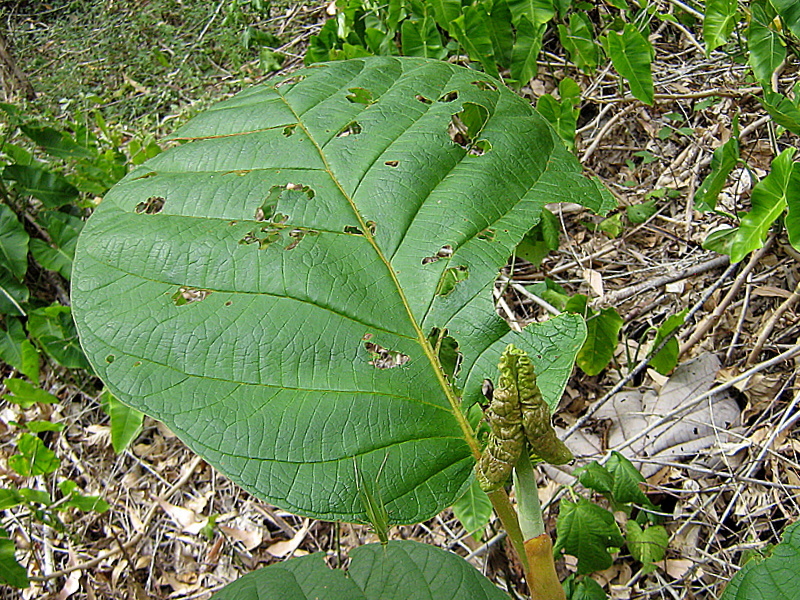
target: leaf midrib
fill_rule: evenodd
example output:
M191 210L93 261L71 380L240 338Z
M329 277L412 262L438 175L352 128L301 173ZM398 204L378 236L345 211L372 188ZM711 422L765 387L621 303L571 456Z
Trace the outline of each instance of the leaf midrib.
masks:
M382 251L371 232L369 227L357 207L351 195L347 193L333 171L322 148L301 119L301 117L276 87L277 92L287 107L297 119L298 126L302 129L317 150L321 160L332 181L349 204L366 238L387 270L394 286L406 311L409 320L417 336L417 341L425 354L435 374L436 378L450 405L451 412L456 420L471 451L476 460L480 457L481 451L471 427L460 409L460 400L455 394L447 381L440 363L434 351L420 325L414 317L413 312L395 272L391 264Z

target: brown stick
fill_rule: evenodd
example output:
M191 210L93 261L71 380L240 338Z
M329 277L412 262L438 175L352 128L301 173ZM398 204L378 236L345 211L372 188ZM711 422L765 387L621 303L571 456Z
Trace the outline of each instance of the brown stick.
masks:
M782 303L765 324L759 334L756 342L747 358L746 365L751 365L755 363L767 339L772 332L780 317L800 299L800 283L798 283L790 296Z

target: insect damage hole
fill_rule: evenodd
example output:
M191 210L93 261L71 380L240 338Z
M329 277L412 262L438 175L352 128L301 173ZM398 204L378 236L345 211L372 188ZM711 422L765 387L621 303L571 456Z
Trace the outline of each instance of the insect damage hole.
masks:
M458 91L452 91L441 95L437 102L443 102L448 103L454 101L458 98Z
M389 350L373 342L367 341L363 344L370 356L369 364L374 367L380 369L386 369L398 367L408 362L409 356L400 352Z
M488 81L474 81L470 83L475 86L480 90L485 91L498 91L497 86L492 83Z
M434 263L442 259L452 257L453 253L453 248L449 244L443 246L435 255L426 257L422 259L422 264L425 265L429 264Z
M289 137L294 134L297 124L287 125L283 130L283 134L285 137Z
M165 205L165 198L160 196L151 196L144 201L137 204L134 210L138 214L142 214L142 213L151 215L160 213Z
M374 103L372 92L364 88L354 87L347 90L351 93L346 96L346 99L352 103L362 104L368 106Z
M462 266L450 267L443 272L436 290L435 294L439 296L448 296L456 287L459 283L466 280L469 276L469 271L468 267L461 265Z
M397 160L388 160L390 161L386 161L384 164L390 167L396 167L399 165L399 161Z
M305 75L294 75L286 78L280 81L274 85L275 89L288 85L294 85L305 79Z
M447 329L441 329L434 326L428 336L428 341L432 346L444 373L448 378L453 379L459 374L463 356L459 349L459 343L449 333Z
M173 303L177 306L183 306L192 303L201 301L207 298L212 293L211 290L191 287L181 287L171 296Z
M428 105L432 104L433 101L423 95L417 94L415 97L415 99L424 104Z
M358 122L354 121L345 126L336 136L338 138L343 138L352 135L356 135L362 132L362 127Z
M483 106L475 103L465 102L461 111L452 115L448 130L450 139L473 155L481 155L491 149L491 144L486 140L478 140L478 137L482 132L489 118L489 110Z

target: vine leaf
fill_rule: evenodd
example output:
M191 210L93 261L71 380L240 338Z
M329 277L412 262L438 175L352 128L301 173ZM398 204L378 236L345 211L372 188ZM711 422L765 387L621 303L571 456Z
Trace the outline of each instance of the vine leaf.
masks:
M498 81L476 71L424 58L373 57L318 65L247 90L195 117L173 136L185 141L138 167L109 192L85 226L78 242L72 279L74 311L81 341L93 368L118 400L162 421L195 451L255 496L294 513L330 520L367 521L353 466L355 458L364 480L380 481L381 499L391 524L423 521L450 505L466 491L479 447L463 412L480 399L483 379L495 377L498 355L512 341L532 357L545 401L552 406L560 397L585 331L581 317L566 315L513 333L494 311L492 292L498 272L548 202L573 201L602 212L614 206L610 195L582 173L543 118ZM477 155L450 138L452 118L469 105L481 106L487 114L479 135L489 149ZM456 373L446 374L431 340L433 331L445 332L460 355ZM159 198L158 211L135 210L151 198ZM371 103L351 101L355 89Z

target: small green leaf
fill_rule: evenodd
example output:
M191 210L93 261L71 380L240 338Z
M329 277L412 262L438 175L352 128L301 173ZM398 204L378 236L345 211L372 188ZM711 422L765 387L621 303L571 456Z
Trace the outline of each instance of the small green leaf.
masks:
M590 577L582 577L576 582L573 574L568 579L564 581L564 588L568 600L608 600L608 596L603 589L595 580Z
M627 545L634 559L642 563L644 573L649 573L656 570L656 564L664 559L669 541L669 535L664 527L659 525L653 525L644 530L632 519L627 522L626 538Z
M651 68L652 54L652 45L638 30L633 24L627 23L621 33L609 32L607 39L608 51L615 69L628 83L634 97L649 105L653 105L654 97L654 92Z
M471 61L479 62L483 67L485 72L493 77L500 78L493 52L493 46L486 20L486 13L477 6L469 6L464 9L463 14L452 22L452 35L467 52Z
M786 57L786 50L778 33L768 26L772 19L767 15L763 6L753 1L751 6L752 14L752 19L746 33L749 52L748 61L752 68L757 81L766 88L771 88L771 79L773 74Z
M798 564L800 564L800 522L795 522L785 529L781 542L773 550L771 556L763 560L751 560L735 575L725 589L720 600L749 600L770 598L768 600L796 600L798 591L797 580Z
M0 204L0 268L5 269L21 282L27 271L27 257L29 237L13 210L4 204Z
M11 456L8 460L9 466L19 474L23 476L33 476L51 473L58 469L60 462L53 451L47 448L39 437L30 433L23 433L17 442L17 447L20 454Z
M19 492L19 491L13 488L8 489L0 488L0 510L5 510L13 507L25 502L24 497Z
M0 314L19 316L26 316L26 312L22 305L28 301L30 293L26 285L17 280L11 273L5 270L0 270Z
M587 326L587 338L577 356L577 364L586 374L591 376L599 374L611 361L619 341L619 333L624 322L614 308L609 307L597 312L587 307L588 297L579 294L572 297L565 307L566 311L584 315Z
M761 181L754 186L751 197L751 209L742 220L731 248L731 262L739 262L750 252L761 247L771 226L781 215L787 206L787 198L800 196L800 179L797 175L792 160L797 148L788 148L771 162L771 172Z
M58 158L75 160L96 158L95 154L87 148L79 144L70 136L66 133L51 127L42 127L31 125L23 125L19 127L26 135L50 155Z
M111 506L99 496L89 496L83 495L77 492L78 486L76 482L71 480L64 480L57 485L66 499L60 506L66 508L75 508L84 512L93 512L102 513L108 511Z
M559 220L552 212L545 208L543 208L540 222L527 233L516 249L516 255L535 265L539 265L544 258L551 252L557 250L559 246L560 226Z
M568 26L558 25L559 38L563 47L568 51L571 59L579 69L590 74L597 68L599 57L599 50L591 20L587 14L580 12L572 12L570 16Z
M9 378L4 381L5 387L14 395L5 395L4 398L8 401L19 405L24 409L29 408L38 402L45 404L59 403L59 399L53 395L21 379Z
M31 239L31 252L36 260L47 269L59 272L68 281L71 277L72 262L78 237L83 225L82 220L67 214L59 212L46 212L38 218L47 231L51 239L51 245L39 239Z
M438 25L446 31L450 31L451 23L461 15L461 3L457 0L428 0L428 4L432 7L435 20Z
M782 94L774 92L767 88L764 88L764 97L760 101L762 105L767 111L776 123L795 134L800 136L800 109L788 98Z
M575 109L570 99L559 101L549 94L544 94L537 99L536 109L547 119L557 132L570 151L574 151L576 125L578 113Z
M732 244L738 233L738 227L726 227L712 232L708 235L702 245L704 249L724 254L730 255L732 251Z
M716 48L725 44L733 29L736 22L737 10L737 0L708 0L706 4L705 14L703 24L703 35L706 46L706 53L709 54Z
M407 56L415 56L431 58L442 58L445 51L442 44L442 39L433 18L427 17L421 20L405 20L401 26L401 39L402 53Z
M30 335L38 341L49 355L64 367L90 369L89 365L80 346L69 306L54 305L32 311L27 324Z
M48 431L62 431L65 427L65 423L56 423L49 421L35 420L26 422L23 426L33 433L38 433Z
M640 224L645 222L658 212L657 204L655 200L648 200L636 205L626 207L626 215L629 221L633 224Z
M517 35L516 41L512 49L510 73L512 82L518 87L522 87L535 77L538 71L537 59L540 52L543 38L547 25L535 25L523 14L516 23Z
M477 479L473 478L472 482L463 496L456 501L452 508L454 514L464 527L465 530L471 534L476 541L481 541L483 530L488 523L491 517L493 508L490 500L486 493L480 488Z
M795 0L770 0L771 4L778 12L784 23L794 35L800 38L800 4Z
M113 450L118 454L124 451L136 438L141 431L144 414L139 411L128 406L121 402L106 389L101 396L101 405L110 418L111 438Z
M711 164L711 172L703 181L694 198L695 208L700 211L710 211L715 209L719 194L725 186L728 176L738 163L740 158L738 131L735 131L736 135L732 135L729 140L716 149L713 154Z
M658 372L663 375L666 375L674 369L677 364L679 356L679 345L676 338L672 337L662 349L650 359L649 364ZM658 347L664 339L681 326L683 325L688 309L687 309L667 318L662 325L658 328L656 336L653 344L653 348Z
M46 208L56 208L69 203L78 198L79 190L60 176L41 168L30 166L16 165L7 165L3 171L3 177L16 182L16 191L22 195L29 195L41 200Z
M622 222L622 213L617 213L609 217L600 222L597 227L597 230L605 233L610 238L615 239L619 237L624 230L624 225Z
M513 21L515 26L519 27L519 22L523 17L535 26L544 25L550 21L556 13L553 4L553 0L508 0L509 7L513 16Z
M6 584L16 588L26 588L30 586L30 582L25 568L16 561L16 548L5 529L0 528L0 580Z
M577 473L580 483L586 487L602 494L611 493L614 482L614 477L605 467L596 461L593 461L581 468Z
M39 353L27 338L21 322L15 318L6 318L6 329L0 326L0 359L15 368L32 381L38 384L39 372Z
M574 503L566 499L561 499L559 516L557 522L557 539L554 549L555 553L564 553L574 556L578 559L577 571L579 575L606 569L614 563L608 549L620 549L625 542L612 513L584 498Z
M630 461L620 453L615 451L611 455L606 464L606 468L613 477L614 482L611 492L612 499L616 502L622 504L634 503L647 506L652 506L651 502L640 488L640 484L645 483L645 479L642 475Z

